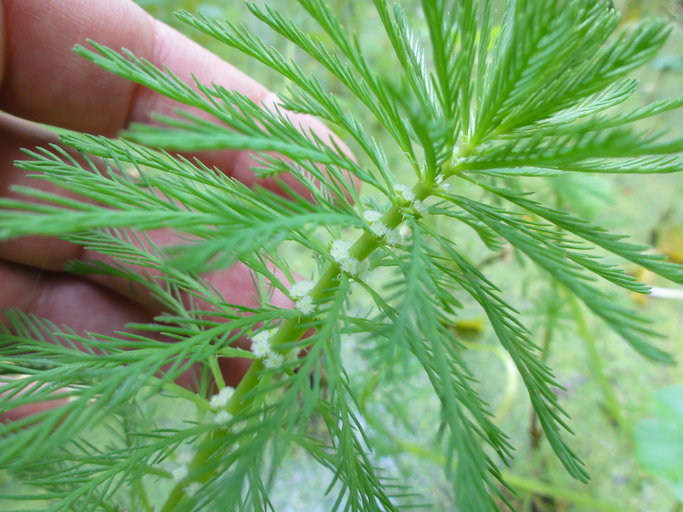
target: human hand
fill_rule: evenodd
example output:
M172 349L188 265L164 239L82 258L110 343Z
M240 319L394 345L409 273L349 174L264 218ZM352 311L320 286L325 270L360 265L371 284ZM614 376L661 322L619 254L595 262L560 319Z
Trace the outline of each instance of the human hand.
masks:
M74 45L92 39L112 48L125 48L159 66L166 66L189 84L191 73L204 83L217 83L245 94L256 102L269 104L275 98L266 88L163 23L152 18L130 0L0 0L0 109L7 113L0 115L0 196L13 197L11 186L29 184L24 171L14 167L13 161L24 157L19 149L45 145L57 141L54 133L34 123L41 123L94 134L114 136L132 122L149 122L151 112L170 114L177 105L167 98L106 72L71 52ZM64 272L65 264L72 259L109 259L67 242L45 237L28 237L0 243L0 309L15 308L68 326L79 333L91 331L107 335L123 330L126 324L150 322L163 308L147 294L118 279L102 276L75 277ZM217 290L236 304L255 307L256 301L252 280L245 266L238 265L206 276ZM247 184L257 181L249 167L253 161L247 151L222 151L202 154L201 159ZM222 368L228 383L238 383L248 364L248 360L229 359ZM162 246L178 242L177 237L167 229L148 233L154 244ZM323 141L331 134L319 121L302 116L296 122L317 132ZM0 419L15 418L34 413L39 409L22 407L10 411ZM290 300L276 289L271 300L276 307L290 307ZM49 184L32 180L29 185L53 191ZM183 385L190 386L193 376L189 374L180 379ZM275 183L266 181L262 185L273 189Z

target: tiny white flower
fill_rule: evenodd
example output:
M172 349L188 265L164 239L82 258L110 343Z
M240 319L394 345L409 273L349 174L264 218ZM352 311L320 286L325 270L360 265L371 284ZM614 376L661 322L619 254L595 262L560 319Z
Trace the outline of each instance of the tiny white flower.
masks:
M339 265L341 271L348 274L353 277L357 277L366 272L369 268L369 263L366 261L361 262L356 258L350 256L349 251L351 243L343 241L337 240L333 242L332 248L330 253L332 257Z
M219 412L214 416L214 421L215 423L223 425L229 423L233 416L232 414L225 410L223 410Z
M267 357L272 351L270 340L270 336L269 332L265 331L261 331L252 337L252 345L251 349L253 354L258 358Z
M198 482L192 482L184 488L185 492L185 494L191 497L198 493L201 489L201 484Z
M266 368L277 368L281 366L284 362L284 357L282 354L273 352L271 353L265 358L263 363Z
M364 219L368 222L370 231L378 237L384 237L389 230L389 228L381 221L383 214L375 210L366 210L363 214Z
M210 402L210 407L213 409L218 409L226 406L228 402L234 393L234 388L227 386L217 394L211 397Z
M295 305L298 310L304 314L312 314L315 310L315 306L312 298L310 294L315 285L312 281L300 281L290 287L290 295L295 301Z
M379 237L385 236L389 230L389 228L383 223L378 221L370 224L370 228L373 233Z
M411 202L415 200L415 196L411 189L407 185L399 184L394 187L397 193L406 201Z
M303 298L309 294L316 284L310 281L299 281L291 286L290 290L290 294L293 299Z
M316 308L310 295L306 295L295 302L295 307L302 313L306 315L310 314L314 312Z
M357 275L358 273L360 262L356 258L349 256L349 250L352 244L342 240L334 240L330 253L331 257L339 264L341 271L345 272L353 276Z
M187 465L180 465L175 467L171 472L174 482L180 482L185 479L188 475L189 471Z
M352 244L349 242L341 240L335 240L332 245L330 255L336 262L340 263L345 259L349 258L349 249L351 248Z
M379 212L375 210L367 210L363 212L363 216L366 221L370 223L373 223L378 221L382 218L382 214Z
M352 276L356 276L359 273L360 263L356 258L348 257L340 262L340 269L344 272Z

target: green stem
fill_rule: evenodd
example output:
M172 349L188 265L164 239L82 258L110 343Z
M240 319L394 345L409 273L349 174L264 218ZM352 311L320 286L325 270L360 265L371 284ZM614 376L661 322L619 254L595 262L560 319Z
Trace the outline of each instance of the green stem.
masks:
M178 483L172 490L167 499L164 505L161 510L161 512L171 512L177 505L184 496L184 489Z
M592 376L599 386L603 396L603 405L609 418L620 428L623 424L623 419L620 405L613 387L606 375L602 358L597 348L596 340L591 331L576 299L572 294L567 293L567 298L572 311L579 335L584 341L587 351L589 366Z
M209 474L199 472L214 451L211 441L224 434L228 430L215 430L209 437L207 441L202 443L189 466L190 477L176 484L159 512L173 512L185 496L184 486L193 480L203 482L209 479ZM256 387L264 367L262 360L255 360L237 387L226 407L227 412L236 415L251 406L251 399L246 397L250 391ZM300 340L308 330L301 317L285 320L270 340L273 350L285 343L290 343ZM315 304L328 298L341 271L338 262L329 262L310 294ZM359 261L363 261L379 247L381 240L371 232L365 231L349 250L349 255ZM396 200L380 220L390 229L395 229L404 219L403 209L409 205L404 201ZM416 200L422 201L433 193L433 187L419 182L412 190Z
M223 376L218 363L218 357L215 356L208 359L208 364L212 375L218 388L221 389L226 386Z

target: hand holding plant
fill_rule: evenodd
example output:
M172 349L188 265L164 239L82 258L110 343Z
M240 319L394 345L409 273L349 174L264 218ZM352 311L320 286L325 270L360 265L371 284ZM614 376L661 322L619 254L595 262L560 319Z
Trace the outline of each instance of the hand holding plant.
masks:
M274 95L264 87L159 21L153 19L129 0L113 2L54 2L5 2L4 11L6 33L0 104L5 113L0 118L0 162L3 196L18 197L11 187L35 182L13 163L22 157L21 148L44 146L58 141L55 133L34 123L44 123L67 129L99 135L114 136L132 122L147 122L152 112L172 112L178 103L126 80L115 77L75 54L71 49L76 43L93 38L115 47L125 47L189 81L192 73L204 82L217 82L246 95L256 102L272 102ZM76 276L64 270L68 261L96 259L110 264L114 258L50 236L29 236L2 242L0 246L0 280L3 284L0 305L3 309L18 309L68 326L80 335L90 331L110 336L131 324L147 323L166 310L164 304L139 287L122 278L98 275ZM233 267L217 270L205 277L223 294L244 307L256 307L255 292L248 267L238 264ZM249 152L237 150L203 153L203 161L248 184L258 181L249 167L255 162ZM222 361L225 378L235 386L246 369L248 360L234 359ZM163 226L146 234L153 245L163 247L181 242L177 235ZM307 116L299 116L298 122L317 131L322 139L330 134L321 123ZM80 199L78 195L44 182L40 190L62 194L65 198ZM273 290L272 305L289 308L291 301L280 290ZM5 412L6 416L16 418L37 408L34 403ZM197 376L188 371L179 381L190 388ZM275 187L273 180L260 180L261 185ZM170 339L159 333L151 333L154 339Z
M666 40L667 27L657 20L621 30L610 2L589 0L422 1L423 22L412 22L401 7L372 0L393 52L393 74L377 72L361 43L322 0L298 0L317 28L307 33L274 8L246 4L252 14L333 76L349 94L343 99L327 92L318 78L243 27L182 12L180 19L268 66L289 82L278 103L270 103L209 76L183 77L133 48L119 52L97 42L76 51L105 69L189 107L174 117L162 109L154 124L132 124L120 140L87 134L65 134L58 145L30 151L20 166L48 184L68 189L73 198L36 188L13 189L34 202L10 198L0 201L0 237L10 240L29 235L54 236L107 257L68 262L68 272L109 280L125 279L163 305L152 321L134 323L130 332L83 334L17 311L9 311L0 356L2 367L21 375L5 384L16 400L29 404L57 392L69 402L42 414L37 424L22 420L0 426L2 465L49 473L40 481L54 501L53 510L95 510L99 505L154 508L146 491L171 482L159 510L272 510L268 489L289 448L296 445L329 471L338 497L333 510L401 510L416 502L409 486L388 481L374 465L362 413L372 391L417 368L432 388L441 412L437 440L457 504L462 511L495 511L507 498L501 468L512 457L512 445L493 420L465 358L466 347L450 328L466 299L480 307L518 371L548 442L570 475L585 482L588 472L566 441L567 417L554 391L557 381L516 311L442 224L446 222L472 230L486 249L499 252L504 243L601 319L643 357L669 364L672 357L649 342L653 334L647 320L595 284L600 280L633 292L648 293L648 287L598 255L606 252L683 285L681 268L532 195L536 181L577 173L650 174L681 171L683 142L637 128L638 121L681 106L682 100L670 100L623 112L612 110L632 95L637 85L627 74L651 58ZM175 152L249 150L256 154L252 169L285 192L287 199L266 188L250 188L201 161L174 156ZM180 426L141 427L130 407L161 391L193 403L199 412ZM200 276L239 263L249 270L260 299L248 305ZM361 389L349 377L341 354L347 344L359 344L368 363L369 384ZM79 440L86 428L115 416L121 444L104 448ZM332 138L299 123L292 113L317 116L342 132L359 156L356 161ZM235 390L225 384L218 367L220 358L253 358L253 363ZM315 263L303 282L293 277L289 257L292 247ZM200 365L199 392L182 390L172 382L193 364ZM157 244L148 233L166 227L184 234L184 244ZM269 297L271 287L294 302L294 309L282 308ZM364 311L350 306L350 293L364 294L371 306ZM368 133L370 123L382 128L381 143ZM254 340L253 352L238 347L244 336ZM359 197L353 178L363 183L368 196ZM205 384L213 379L220 385L216 394ZM177 343L159 343L159 334Z

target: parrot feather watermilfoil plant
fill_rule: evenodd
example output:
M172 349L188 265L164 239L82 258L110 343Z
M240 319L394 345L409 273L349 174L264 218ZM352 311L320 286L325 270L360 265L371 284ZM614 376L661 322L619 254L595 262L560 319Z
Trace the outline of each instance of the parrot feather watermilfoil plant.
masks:
M510 246L614 330L639 354L658 363L673 363L669 355L649 342L656 333L639 313L620 304L600 281L640 294L650 290L612 262L615 256L683 285L682 267L533 196L533 182L576 173L648 175L681 171L683 142L637 128L637 122L683 105L683 100L660 101L634 110L614 109L633 95L638 83L627 75L650 59L664 43L670 30L659 20L619 29L619 15L606 0L423 0L417 21L384 0L372 0L393 52L391 74L376 71L363 46L323 0L297 0L318 28L309 34L273 7L246 3L250 13L322 68L347 91L344 102L326 90L319 78L242 26L181 12L179 19L271 68L289 83L276 105L265 106L215 84L187 84L142 59L95 44L75 51L106 69L193 108L131 129L119 140L74 133L62 136L62 145L29 150L21 168L72 193L69 198L25 187L17 189L27 200L0 199L0 238L53 235L109 256L111 260L73 263L69 270L124 278L148 290L167 310L152 323L115 336L83 335L17 311L4 312L9 322L0 336L1 410L60 397L65 403L34 416L0 425L0 466L27 474L26 483L39 486L48 510L222 510L275 510L269 492L287 452L296 446L329 472L334 511L387 511L426 506L430 496L414 497L421 490L391 479L377 466L360 403L362 392L346 372L342 352L355 343L379 380L400 378L403 366L417 363L440 404L440 421L433 429L457 508L463 512L498 511L510 494L501 469L513 458L513 446L494 421L465 357L467 349L450 328L466 299L476 302L515 366L549 445L572 477L587 482L588 472L568 442L569 420L556 395L557 380L516 309L443 226L466 225L491 252ZM262 188L251 188L176 152L247 148L258 155L257 173L274 178L289 172L298 183L283 196ZM238 263L248 267L262 296L258 308L232 304L201 273ZM198 416L172 428L145 419L144 401L159 394L197 406ZM355 156L292 122L292 111L324 119L354 150ZM252 358L252 365L235 389L225 385L219 369L219 358ZM154 247L145 231L171 227L185 240L172 248ZM203 368L198 392L182 388L173 381L193 364ZM85 439L83 433L107 423L114 437L100 446ZM294 277L290 258L309 254L313 267L304 278ZM283 310L268 303L273 288L287 294L297 307ZM351 292L369 297L370 308L352 308ZM383 137L370 136L369 125L382 127ZM157 341L150 333L162 333L174 343ZM11 498L24 501L37 496L19 493ZM252 339L251 351L238 341Z

